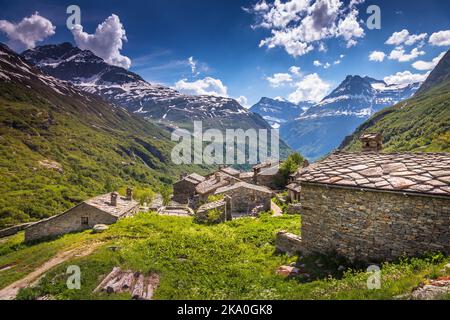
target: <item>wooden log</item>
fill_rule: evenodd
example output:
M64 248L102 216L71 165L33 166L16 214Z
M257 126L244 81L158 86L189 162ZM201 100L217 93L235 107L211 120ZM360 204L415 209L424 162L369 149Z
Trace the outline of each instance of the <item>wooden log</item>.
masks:
M130 289L131 289L134 279L134 273L130 271L126 271L128 272L124 275L121 285L121 287L123 291Z
M109 293L118 293L122 292L122 287L124 279L126 275L126 273L120 273L115 279L111 280L111 282L107 284L106 291Z
M144 294L144 299L147 300L152 300L154 293L159 284L159 276L156 274L152 274L148 277L147 286L147 290Z
M141 274L135 274L135 278L137 276L132 292L132 298L136 300L141 300L143 299L144 287L144 276Z
M116 278L116 277L121 271L119 267L114 267L113 269L103 280L94 290L93 293L99 292L100 290L105 289L107 283Z

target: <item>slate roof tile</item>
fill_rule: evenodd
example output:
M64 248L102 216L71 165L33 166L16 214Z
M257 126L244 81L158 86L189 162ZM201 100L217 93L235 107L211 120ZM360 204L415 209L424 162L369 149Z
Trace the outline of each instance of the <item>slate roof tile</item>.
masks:
M450 196L450 153L384 153L368 152L358 153L336 152L328 157L301 170L298 175L297 182L302 183L314 183L371 188L383 190L417 192L426 194L443 195Z

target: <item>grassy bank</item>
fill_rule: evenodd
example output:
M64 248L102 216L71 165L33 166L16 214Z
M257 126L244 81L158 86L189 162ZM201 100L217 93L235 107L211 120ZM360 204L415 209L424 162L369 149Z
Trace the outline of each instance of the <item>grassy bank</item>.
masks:
M281 230L299 233L300 216L273 217L264 215L258 219L246 218L212 226L194 224L191 218L168 217L152 214L141 214L134 218L121 221L102 234L93 235L88 232L70 235L49 242L27 246L21 243L23 235L16 236L0 244L0 266L10 263L16 263L15 268L0 272L0 287L4 287L25 274L57 252L76 246L81 246L94 241L102 241L103 245L90 256L69 261L49 271L36 288L21 290L18 299L32 299L46 294L58 299L130 299L127 294L120 295L92 294L93 290L107 273L115 266L145 273L156 272L162 278L154 299L391 299L400 294L408 293L425 278L436 277L448 258L437 256L424 259L413 259L382 266L382 290L368 290L366 285L368 274L362 270L336 270L342 262L328 257L313 257L305 258L276 254L274 245L276 233ZM68 290L66 286L66 267L73 264L80 265L82 273L82 290ZM276 274L276 268L295 263L304 265L309 276L285 278Z

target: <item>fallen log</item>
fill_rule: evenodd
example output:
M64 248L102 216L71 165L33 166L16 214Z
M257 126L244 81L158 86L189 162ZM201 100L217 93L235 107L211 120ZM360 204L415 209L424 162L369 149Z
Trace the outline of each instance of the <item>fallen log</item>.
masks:
M135 279L137 275L137 278L132 291L132 298L136 300L141 300L143 299L144 287L144 276L141 274L137 273L136 275L135 273Z
M144 299L147 300L152 300L153 294L154 296L154 291L155 291L159 284L159 276L156 274L151 274L148 279L147 291L144 294Z
M93 292L95 293L98 292L103 289L107 285L105 284L109 283L113 278L114 280L121 271L119 267L114 267L110 274L107 275L99 285L95 288Z

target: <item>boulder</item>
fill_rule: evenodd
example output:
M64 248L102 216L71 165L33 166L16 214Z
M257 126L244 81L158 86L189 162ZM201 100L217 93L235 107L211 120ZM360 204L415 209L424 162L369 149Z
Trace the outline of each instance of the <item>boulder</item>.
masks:
M98 224L93 227L93 232L96 233L101 233L109 229L110 228L106 225L102 224Z
M281 266L276 270L276 274L279 275L286 277L298 275L300 273L298 269L292 266Z
M277 235L275 245L276 245L276 249L278 252L287 253L293 255L297 254L302 251L302 240L300 236L284 231L280 231Z

